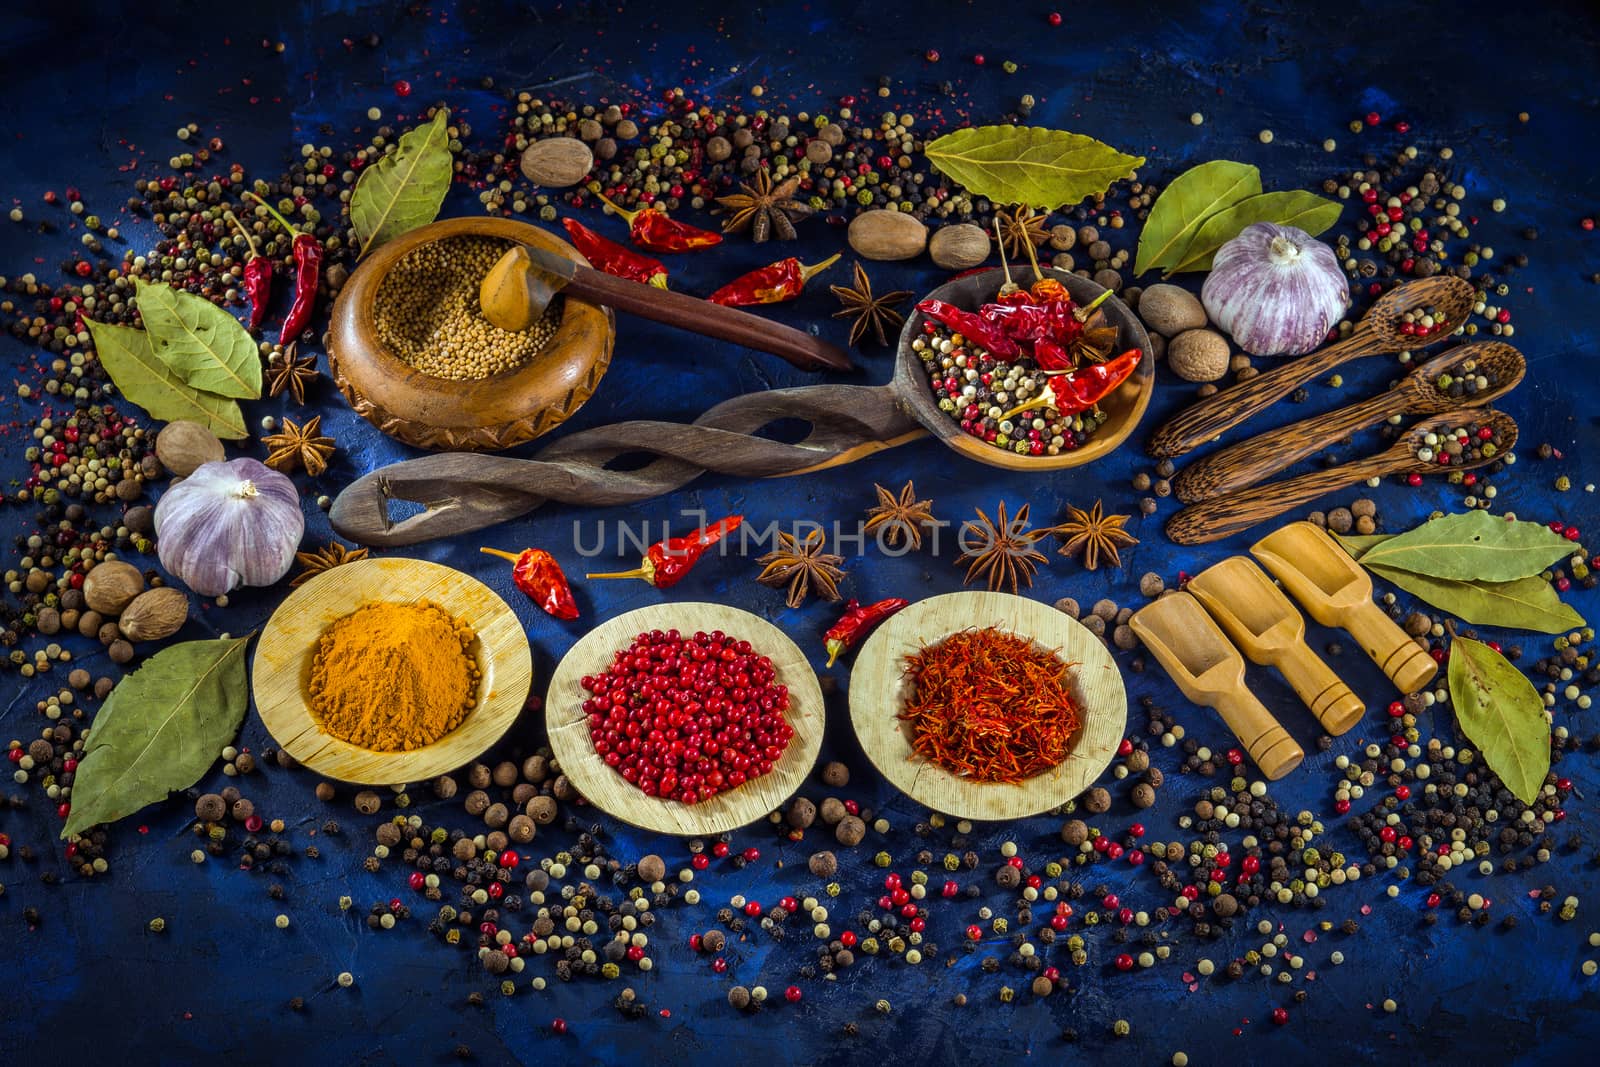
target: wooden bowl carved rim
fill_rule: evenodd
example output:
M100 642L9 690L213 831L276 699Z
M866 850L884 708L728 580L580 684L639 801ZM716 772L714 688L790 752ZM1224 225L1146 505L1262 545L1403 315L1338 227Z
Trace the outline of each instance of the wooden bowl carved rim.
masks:
M485 379L458 381L425 375L389 352L378 338L374 317L374 301L383 278L403 256L424 243L460 236L487 236L526 244L588 264L569 244L537 227L509 218L464 218L439 221L413 230L381 246L352 274L335 303L326 347L332 377L354 410L384 433L417 447L450 450L501 450L539 437L572 416L595 391L613 356L615 330L612 310L566 297L561 324L549 344L526 364Z

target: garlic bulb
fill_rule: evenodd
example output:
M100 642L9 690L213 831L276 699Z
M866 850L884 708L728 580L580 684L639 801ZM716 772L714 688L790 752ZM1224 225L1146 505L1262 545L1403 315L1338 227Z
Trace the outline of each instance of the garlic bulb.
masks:
M1351 303L1347 281L1332 249L1298 228L1262 222L1250 225L1218 250L1200 296L1211 321L1231 335L1236 344L1252 355L1300 355L1321 346Z
M289 478L248 457L205 463L159 498L154 517L159 559L163 567L198 594L218 597L238 586L268 586L282 577L292 564L305 528L298 493Z

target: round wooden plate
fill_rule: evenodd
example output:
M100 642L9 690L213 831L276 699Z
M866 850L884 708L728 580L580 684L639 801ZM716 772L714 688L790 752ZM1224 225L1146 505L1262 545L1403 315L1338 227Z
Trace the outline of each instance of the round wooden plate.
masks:
M850 705L853 725L865 753L889 781L915 800L940 813L963 818L998 821L1030 816L1056 807L1084 792L1109 764L1124 733L1127 714L1124 685L1115 662L1103 643L1081 624L1055 608L1019 596L989 592L961 592L928 598L901 611L882 624L862 646L851 674ZM1039 647L1056 651L1066 661L1075 663L1075 697L1084 714L1084 725L1068 759L1053 769L1017 784L975 782L953 774L914 755L906 728L897 717L913 688L904 671L905 658L959 630L990 627L1031 639Z
M612 618L585 635L560 662L551 679L546 701L547 731L561 770L590 804L624 821L647 830L686 836L706 835L733 830L759 820L780 806L800 787L817 758L825 726L825 711L816 675L803 653L779 628L751 613L718 604L693 602L652 605ZM788 687L790 705L786 716L795 733L781 759L769 773L693 806L647 795L625 780L594 751L582 705L587 696L579 682L583 676L601 673L609 666L616 651L629 645L640 632L675 629L686 635L718 630L748 642L773 662L778 682Z
M523 709L532 680L532 660L524 630L511 608L484 583L451 568L415 558L366 559L332 568L292 592L269 619L259 640L252 668L254 696L260 716L274 740L296 760L323 775L351 783L389 785L417 782L448 772L474 760L501 738ZM457 728L431 745L405 752L387 753L360 748L322 732L311 716L306 695L318 638L330 624L368 602L412 603L429 600L474 627L481 678L478 704Z

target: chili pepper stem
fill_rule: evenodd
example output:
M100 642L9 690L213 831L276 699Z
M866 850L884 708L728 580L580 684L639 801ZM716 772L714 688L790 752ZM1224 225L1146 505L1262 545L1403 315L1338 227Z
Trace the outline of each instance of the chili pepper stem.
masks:
M232 211L224 211L225 218L237 228L246 241L250 251L250 258L255 258L259 253L256 243L253 237L237 218Z
M634 218L641 212L638 209L632 210L625 209L616 204L602 193L597 192L596 194L603 203L609 207L621 217L625 222L631 226Z
M242 195L254 200L269 212L271 216L275 219L293 236L297 237L301 235L301 231L296 228L276 209L261 197L252 191L247 191Z
M629 571L598 573L586 573L585 579L621 579L640 578L648 581L651 570L641 567Z
M1014 282L1010 272L1008 258L1005 252L1004 244L1001 234L999 218L997 213L993 220L995 236L1005 280L998 295L1005 295L1018 291L1020 287Z
M832 256L814 265L808 266L802 265L800 269L802 284L807 283L815 275L827 269L841 258L842 253L837 253Z
M649 278L648 284L654 287L664 290L668 289L668 280L666 274L657 272Z
M1041 393L1027 401L1003 413L998 421L1003 421L1011 419L1022 412L1049 405L1055 401L1053 395L1047 398L1045 394Z
M1043 276L1037 260L1036 251L1032 239L1025 236L1024 244L1036 281L1042 280Z
M1112 294L1111 289L1106 289L1091 302L1075 310L1074 314L1080 322L1086 322L1099 305L1106 301Z
M494 556L510 561L514 563L518 562L520 557L515 554L492 548L484 547L480 547L479 551L484 554L488 554Z

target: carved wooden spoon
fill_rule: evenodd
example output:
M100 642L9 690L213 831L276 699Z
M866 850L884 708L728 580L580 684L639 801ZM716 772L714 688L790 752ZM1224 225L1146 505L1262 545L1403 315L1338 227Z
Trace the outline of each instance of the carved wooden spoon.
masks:
M1181 509L1165 526L1169 539L1180 544L1198 544L1222 539L1333 491L1372 478L1395 474L1432 474L1445 469L1435 461L1418 459L1417 452L1426 446L1424 438L1427 433L1444 433L1462 426L1489 426L1499 437L1495 454L1447 468L1453 471L1485 465L1511 451L1517 440L1517 425L1511 417L1497 410L1458 409L1421 421L1410 428L1395 444L1378 454L1318 472L1268 484L1223 497L1215 498Z
M1249 487L1334 443L1341 442L1357 431L1399 415L1430 415L1456 408L1486 406L1513 390L1525 376L1526 364L1521 352L1505 342L1485 341L1458 346L1421 365L1389 390L1370 399L1326 414L1311 417L1241 442L1190 464L1173 479L1173 491L1181 501L1192 503ZM1486 375L1491 387L1471 396L1452 396L1437 384L1442 374L1456 377L1467 374ZM1462 369L1471 361L1474 370Z
M1470 312L1476 296L1471 284L1451 275L1410 281L1383 294L1356 325L1350 335L1310 355L1289 360L1278 367L1203 399L1168 421L1154 433L1147 450L1155 458L1182 455L1227 431L1308 381L1327 373L1344 362L1365 356L1424 348L1449 338ZM1402 332L1403 316L1408 312L1420 312L1430 307L1449 324L1425 338Z

